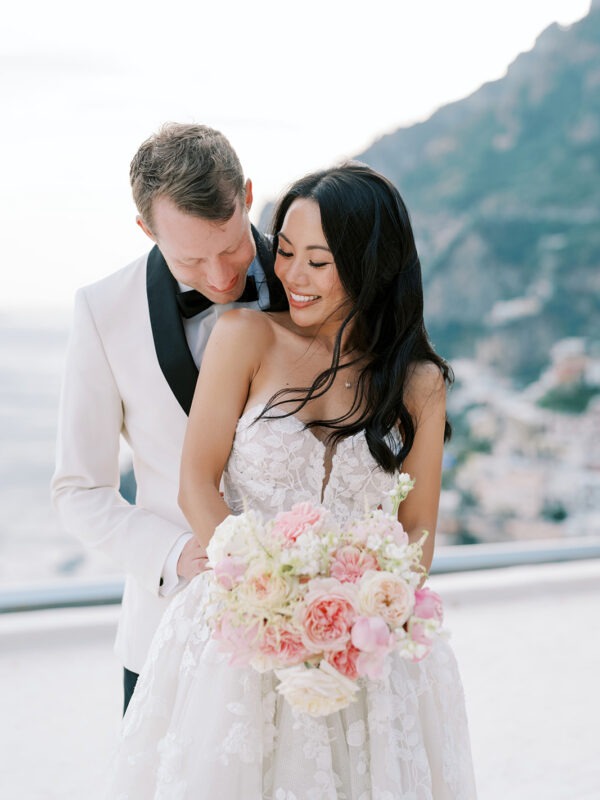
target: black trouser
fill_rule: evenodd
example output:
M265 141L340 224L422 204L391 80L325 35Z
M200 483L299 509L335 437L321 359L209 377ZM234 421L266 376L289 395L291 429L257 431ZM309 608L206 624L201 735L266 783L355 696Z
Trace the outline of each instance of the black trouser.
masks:
M124 677L123 681L124 691L124 702L123 715L126 711L134 691L139 675L125 668L124 669Z

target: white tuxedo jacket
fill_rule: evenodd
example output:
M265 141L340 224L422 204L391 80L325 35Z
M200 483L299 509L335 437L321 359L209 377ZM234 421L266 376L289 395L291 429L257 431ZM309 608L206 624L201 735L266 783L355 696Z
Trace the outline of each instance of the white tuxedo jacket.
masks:
M89 546L103 551L127 575L115 648L125 667L139 673L155 630L169 600L159 595L160 579L166 557L179 536L190 528L177 503L180 457L186 424L198 372L189 350L175 297L177 285L157 247L152 252L99 282L77 291L60 406L56 469L52 482L53 500L64 528ZM137 486L136 505L130 505L119 495L119 444L121 434L132 448ZM269 285L272 307L280 307L283 295L273 276L271 252L265 240L254 230L258 253Z

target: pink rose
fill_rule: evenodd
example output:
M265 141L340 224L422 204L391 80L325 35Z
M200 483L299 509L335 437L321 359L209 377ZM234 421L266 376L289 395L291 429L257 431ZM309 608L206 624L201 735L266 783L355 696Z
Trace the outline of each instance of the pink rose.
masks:
M308 591L301 606L298 608L296 622L302 627L302 638L305 645L311 652L331 651L344 649L350 638L350 630L356 617L354 587L349 584L342 584L331 578L311 580Z
M247 566L243 559L232 556L227 556L215 565L214 570L215 577L220 585L224 588L229 591L237 584L238 584L246 571Z
M351 680L355 680L359 677L356 664L360 651L349 641L345 649L337 651L330 651L325 654L326 661L329 663L343 675Z
M437 593L427 588L415 590L415 605L413 611L414 616L421 619L433 619L437 621L441 624L443 621L443 607L441 598Z
M278 666L290 666L304 661L312 655L306 648L303 643L300 633L289 628L283 627L279 629L269 626L265 628L260 645L260 650L262 654L276 661Z
M347 545L337 550L333 558L330 570L331 576L342 582L349 582L356 583L367 570L378 570L378 562L373 554L352 545Z
M292 505L291 510L279 513L275 518L275 524L273 530L277 534L282 536L287 543L293 544L300 535L321 523L325 515L324 509L320 508L316 508L307 502Z

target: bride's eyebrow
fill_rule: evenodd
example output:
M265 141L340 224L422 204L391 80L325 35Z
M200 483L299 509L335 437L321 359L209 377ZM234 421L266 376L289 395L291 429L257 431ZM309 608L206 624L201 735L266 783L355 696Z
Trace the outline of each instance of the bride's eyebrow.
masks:
M328 247L320 245L310 245L305 248L307 250L323 250L331 253L331 251ZM277 236L283 239L291 246L293 246L292 242L289 239L282 231L277 232Z

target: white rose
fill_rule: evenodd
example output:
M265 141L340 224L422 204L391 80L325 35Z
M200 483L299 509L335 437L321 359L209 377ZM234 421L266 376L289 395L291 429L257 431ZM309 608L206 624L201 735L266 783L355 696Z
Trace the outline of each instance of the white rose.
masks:
M255 541L256 537L255 530L263 525L262 520L255 512L246 512L239 515L229 515L216 528L207 547L207 553L209 561L209 565L213 567L228 555L234 556L247 560L250 554L256 551Z
M326 661L321 661L319 668L311 668L301 665L274 671L280 681L277 689L285 698L294 710L316 717L326 716L348 706L355 699L355 695L359 688L356 683L342 675Z

